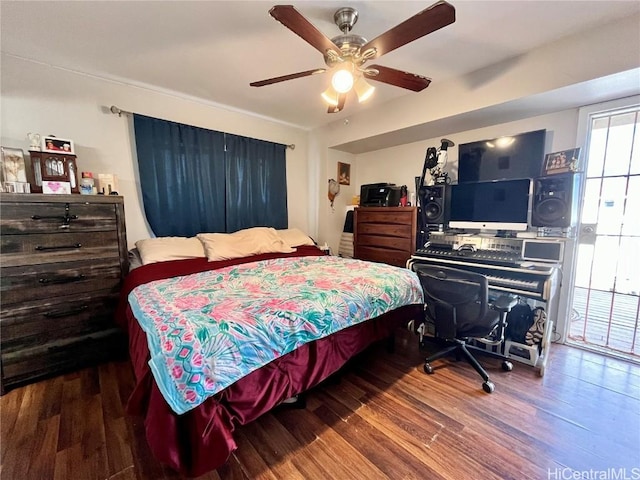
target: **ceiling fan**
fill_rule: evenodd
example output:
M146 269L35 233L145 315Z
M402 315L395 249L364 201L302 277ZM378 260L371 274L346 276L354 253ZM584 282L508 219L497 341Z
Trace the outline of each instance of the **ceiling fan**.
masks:
M365 63L448 25L455 22L455 8L445 1L439 1L370 41L359 35L350 33L358 18L358 11L348 6L335 11L334 21L343 34L330 39L321 32L291 5L276 5L269 11L270 15L299 36L323 54L324 60L328 68L319 68L249 83L251 87L259 87L327 72L334 69L330 87L321 96L329 106L328 113L336 113L343 109L347 94L353 88L360 102L370 97L375 89L366 80L372 80L419 92L426 88L432 80L426 77L379 65L365 66Z

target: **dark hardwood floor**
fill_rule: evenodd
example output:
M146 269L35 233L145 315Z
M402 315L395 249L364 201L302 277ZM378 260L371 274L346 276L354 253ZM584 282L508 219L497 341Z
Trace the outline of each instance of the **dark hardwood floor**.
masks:
M501 372L499 361L483 360L497 388L491 396L482 391L480 377L464 362L438 361L434 375L425 375L416 337L408 332L399 332L394 355L387 353L383 345L375 345L349 365L341 375L308 393L305 409L278 410L236 430L238 449L224 467L200 478L212 479L373 479L396 478L437 479L496 479L603 478L570 475L570 471L622 472L628 475L605 478L631 478L640 472L640 366L555 344L543 379L530 367L516 362L513 372ZM124 405L134 383L129 362L112 362L10 391L1 398L1 479L164 479L181 477L154 461L144 438L141 420L125 415Z

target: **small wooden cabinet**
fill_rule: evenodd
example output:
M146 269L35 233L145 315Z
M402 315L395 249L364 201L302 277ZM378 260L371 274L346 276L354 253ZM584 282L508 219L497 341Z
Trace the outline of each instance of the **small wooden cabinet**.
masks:
M128 269L123 198L118 196L47 195L39 194L4 194L0 195L1 216L0 221L0 277L1 291L0 330L1 390L46 376L123 355L126 351L125 334L116 326L114 319L121 283Z
M415 251L417 226L417 207L356 207L354 213L354 258L390 264L396 266L405 267L407 261Z
M32 168L30 181L31 185L31 191L35 193L41 193L43 190L43 181L64 182L69 182L72 193L79 193L78 169L75 155L68 153L54 153L29 150Z

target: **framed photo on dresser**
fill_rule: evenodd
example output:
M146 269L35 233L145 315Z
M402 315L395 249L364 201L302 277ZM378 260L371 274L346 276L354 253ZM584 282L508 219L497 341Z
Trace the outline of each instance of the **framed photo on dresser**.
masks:
M23 149L7 147L1 147L0 170L0 191L15 193L30 193L30 186L27 179L27 175L25 159Z
M26 165L23 150L18 148L1 147L2 153L2 161L0 174L3 182L27 182L26 169Z
M74 142L69 139L64 139L53 136L44 136L41 141L42 143L41 149L43 152L58 153L75 154L74 147Z

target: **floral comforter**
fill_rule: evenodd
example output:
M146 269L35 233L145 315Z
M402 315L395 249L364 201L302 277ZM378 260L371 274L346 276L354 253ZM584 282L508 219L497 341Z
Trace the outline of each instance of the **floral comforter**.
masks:
M368 320L405 305L423 303L422 289L416 274L410 270L387 265L329 256L281 258L250 263L152 282L136 287L129 295L129 303L136 318L147 335L151 357L149 364L158 386L171 408L178 414L186 412L249 373L309 342L322 338L347 327Z

